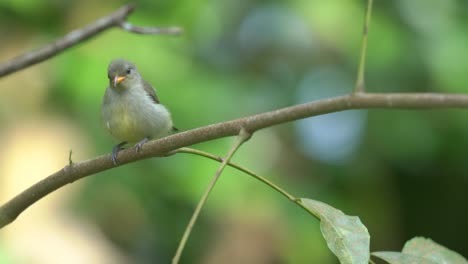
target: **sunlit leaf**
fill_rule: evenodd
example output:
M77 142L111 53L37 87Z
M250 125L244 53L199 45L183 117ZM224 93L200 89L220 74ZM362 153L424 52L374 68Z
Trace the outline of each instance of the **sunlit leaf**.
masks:
M421 237L416 237L406 242L401 253L399 252L374 252L373 255L382 259L392 264L420 264L418 263L427 264L467 264L468 262L463 256L436 243L430 239Z
M338 258L341 264L354 263L368 263L370 256L369 250L370 238L367 228L362 223L358 217L354 216L347 216L341 211L321 202L309 199L302 198L301 201L313 214L319 217L321 221L320 225L322 233L330 249Z
M464 257L457 253L443 246L436 243L430 239L421 237L416 237L405 243L402 251L403 253L412 255L419 256L429 259L437 263L466 264L468 261Z
M380 252L373 252L372 255L382 259L391 264L437 264L437 263L419 256L415 256L398 252L382 251Z

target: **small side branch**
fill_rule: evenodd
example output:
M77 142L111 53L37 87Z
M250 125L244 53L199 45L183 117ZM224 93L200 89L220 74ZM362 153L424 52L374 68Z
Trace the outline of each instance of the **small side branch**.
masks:
M163 34L168 35L179 35L182 33L182 29L178 27L156 28L158 27L143 27L132 25L131 23L124 21L122 21L119 25L120 28L126 31L138 34L155 35Z
M246 168L231 162L226 163L231 167L236 169L254 178L268 186L276 191L282 195L290 201L294 203L313 216L319 220L321 218L317 215L306 206L303 203L300 198L294 196L286 191L266 178L257 174ZM185 153L192 154L200 156L214 160L222 163L222 159L211 154L200 150L189 148L184 147L177 150L172 153Z
M367 5L365 18L363 30L362 42L360 54L360 58L357 77L354 93L364 93L365 91L365 82L364 78L365 70L365 63L367 50L368 34L371 16L373 0L368 0Z
M216 172L202 196L188 224L181 240L178 247L175 255L172 261L173 264L179 263L180 258L186 243L191 233L193 227L197 220L200 213L216 183L224 169L227 165L234 154L244 142L248 140L252 135L242 128L236 141L224 159L222 159L222 163Z
M227 165L238 170L245 173L245 174L249 175L272 188L292 202L296 202L298 199L290 194L280 187L267 179L267 178L263 177L244 167L235 163L229 162L228 161ZM213 154L196 149L184 147L173 151L173 154L180 153L184 153L191 154L204 157L215 161L222 162L223 160L221 157L213 155Z
M77 44L93 37L104 31L113 27L118 27L129 32L141 34L161 34L176 35L180 34L182 30L176 27L163 28L147 27L140 27L134 26L124 20L135 10L135 5L130 4L122 7L113 13L109 15L99 19L85 27L73 31L61 38L41 48L24 54L11 59L10 61L0 64L0 77L2 77L46 60Z
M72 149L70 149L68 158L69 162L69 166L73 165L72 155L73 153Z

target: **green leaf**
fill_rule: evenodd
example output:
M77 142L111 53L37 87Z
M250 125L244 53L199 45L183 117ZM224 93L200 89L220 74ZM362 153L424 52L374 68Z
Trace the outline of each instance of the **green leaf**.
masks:
M406 242L401 252L412 255L420 256L433 261L436 263L467 264L468 262L464 257L457 253L435 242L428 238L420 237L416 237Z
M372 255L382 259L391 264L437 264L437 263L419 256L415 256L398 252L384 251L380 251L382 252L373 252Z
M468 262L463 256L436 243L430 239L421 237L416 237L406 242L403 248L402 253L398 252L374 252L373 255L382 259L392 264L417 264L421 263L426 264L467 264Z
M370 241L370 237L367 229L362 223L358 217L354 216L347 216L341 211L321 202L305 198L301 198L301 203L309 210L321 220L320 226L322 234L324 237L330 250L337 256L341 264L363 264L369 262L370 255L369 251Z

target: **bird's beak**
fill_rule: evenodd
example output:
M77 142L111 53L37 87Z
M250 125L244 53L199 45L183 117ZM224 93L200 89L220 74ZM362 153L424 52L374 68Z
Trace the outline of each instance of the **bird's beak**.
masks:
M124 76L116 76L113 81L114 87L121 82L127 78Z

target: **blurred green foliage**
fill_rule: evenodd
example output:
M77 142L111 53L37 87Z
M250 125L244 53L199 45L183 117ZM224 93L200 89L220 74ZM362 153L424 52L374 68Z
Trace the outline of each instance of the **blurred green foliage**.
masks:
M182 37L143 36L112 29L39 65L47 83L47 95L41 111L65 116L86 131L96 155L110 152L114 143L99 125L99 106L107 83L106 68L111 59L122 57L134 62L146 80L155 86L162 102L168 106L179 129L185 130L336 94L351 92L357 65L365 1L256 0L187 1L140 1L129 21L138 25L157 26L176 25L185 29ZM344 125L329 115L317 122L287 124L258 132L236 155L234 160L271 179L298 197L308 197L328 203L350 215L358 215L370 231L372 250L399 250L405 240L417 235L428 237L464 255L468 255L468 195L468 120L466 111L456 110L418 111L396 110L359 111L359 118ZM137 263L167 263L171 258L198 199L219 164L197 157L182 154L162 159L152 159L117 168L83 180L87 187L71 201L70 208L97 224L109 239ZM399 1L376 1L370 29L367 71L367 89L372 92L468 92L468 2L461 0ZM268 245L252 245L248 233L237 237L247 247L271 248L269 263L337 263L320 235L318 222L270 189L229 168L222 176L201 215L183 255L183 263L204 263L215 247L222 251L224 230L247 226L273 237L261 241ZM84 25L120 7L123 1L30 1L6 0L0 2L0 32L3 42L27 40L26 50L41 46L73 29ZM350 129L359 133L352 140L321 152L307 140L336 142L335 134L349 133ZM223 139L194 146L218 155L224 155L233 140ZM12 113L5 110L14 103L4 100L0 109L0 121L8 122ZM318 79L309 77L324 70L327 76ZM338 158L332 158L344 148L349 149ZM7 54L3 60L16 54Z

